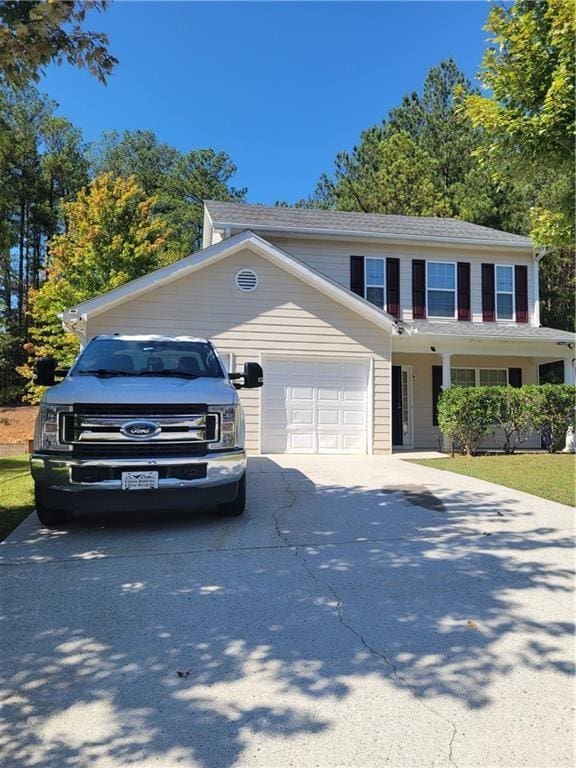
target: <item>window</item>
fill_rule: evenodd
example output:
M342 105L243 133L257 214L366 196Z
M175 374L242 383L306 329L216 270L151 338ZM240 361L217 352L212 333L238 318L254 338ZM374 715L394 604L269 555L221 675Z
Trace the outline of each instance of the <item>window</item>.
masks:
M508 266L496 265L496 320L514 320L514 270L513 266Z
M483 386L508 386L508 369L487 369L465 368L451 368L451 382L453 386L462 386L466 387Z
M427 304L429 317L435 317L454 318L456 311L456 288L455 267L455 263L427 262Z
M381 258L365 258L365 298L370 302L384 310L385 302L385 259Z
M508 382L508 373L507 369L479 369L479 386L507 386Z
M451 381L454 386L472 387L476 386L476 373L475 369L469 369L465 368L463 369L451 369Z

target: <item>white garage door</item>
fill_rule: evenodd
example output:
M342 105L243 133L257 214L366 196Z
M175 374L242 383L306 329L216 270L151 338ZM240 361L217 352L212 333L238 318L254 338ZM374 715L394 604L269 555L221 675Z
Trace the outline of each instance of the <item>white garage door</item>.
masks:
M327 361L269 358L263 359L264 385L262 392L261 435L261 449L263 453L349 453L362 454L367 452L369 362Z

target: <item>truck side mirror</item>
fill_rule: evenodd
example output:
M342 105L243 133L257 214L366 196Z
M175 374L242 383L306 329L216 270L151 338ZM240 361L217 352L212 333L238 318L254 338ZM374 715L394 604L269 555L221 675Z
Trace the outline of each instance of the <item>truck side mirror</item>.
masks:
M55 384L56 364L56 360L52 357L42 357L37 360L34 367L35 370L34 383L43 386L51 386Z
M244 388L258 388L263 386L263 368L257 363L249 362L244 364Z

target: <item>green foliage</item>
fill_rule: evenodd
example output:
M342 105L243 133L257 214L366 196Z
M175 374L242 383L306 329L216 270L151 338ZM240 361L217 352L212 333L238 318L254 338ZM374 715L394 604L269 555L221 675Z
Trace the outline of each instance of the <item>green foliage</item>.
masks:
M501 449L507 454L514 453L515 448L527 439L534 430L534 419L533 400L530 389L523 387L486 387L486 396L492 400L495 408L495 424L503 432L504 442Z
M87 12L93 10L104 11L108 4L108 0L58 0L31 0L24 2L17 0L5 0L0 3L0 80L15 88L21 88L33 81L38 81L45 67L52 62L60 64L65 61L79 68L84 68L104 83L118 62L108 51L108 38L106 34L83 30Z
M527 406L530 413L530 419L535 429L539 431L549 452L553 452L562 449L564 445L566 432L570 425L575 426L576 392L576 387L572 385L545 384L524 387L528 401Z
M450 216L510 231L524 232L528 225L528 211L532 201L510 181L494 178L476 155L484 140L482 130L475 128L462 106L467 96L473 93L470 82L451 59L430 70L425 80L421 93L406 95L399 106L391 110L386 121L363 132L358 145L349 152L341 152L336 157L333 177L322 176L313 196L305 203L317 207L385 213L404 213L410 215Z
M492 387L460 387L454 386L442 392L438 405L438 421L441 431L450 438L453 442L461 444L468 455L472 454L479 444L492 430L498 415L498 411L495 400L491 395Z
M63 205L66 227L66 231L54 237L50 244L51 264L48 280L32 295L31 310L34 325L31 330L32 347L29 363L21 368L21 373L30 380L34 358L53 354L61 367L69 367L78 349L78 340L71 333L63 334L59 314L71 306L150 272L173 261L175 256L171 248L171 234L166 222L152 213L156 200L146 195L133 177L123 179L106 173L92 181L89 186L80 191L75 200ZM38 390L31 383L28 390L33 401L37 398Z
M574 241L574 77L576 68L574 38L576 27L575 9L572 0L517 0L510 7L494 5L490 11L486 28L490 34L492 44L486 51L480 77L491 95L470 94L466 100L466 111L474 126L484 129L487 141L479 156L495 176L523 178L530 183L534 191L531 236L538 245L572 246Z
M15 391L24 384L16 369L27 359L22 346L28 334L30 293L38 288L43 281L47 264L47 243L63 226L61 203L75 194L87 181L87 166L80 132L66 120L54 114L55 104L30 87L17 92L0 88L0 218L0 331L3 338L0 347L0 397L4 402L14 399Z
M246 190L233 187L230 182L237 169L227 154L209 149L192 150L184 153L167 144L160 142L152 131L107 132L91 149L93 170L98 174L109 173L125 178L133 175L146 194L155 197L154 213L166 221L172 233L172 247L182 259L202 246L203 200L238 201L244 199Z
M501 429L504 439L502 447L504 453L513 453L515 448L537 431L544 438L549 451L553 452L563 447L568 426L575 423L576 387L562 384L528 385L520 388L504 387L452 387L442 392L438 405L438 422L441 430L455 443L460 444L468 455L472 455L480 443L489 434Z

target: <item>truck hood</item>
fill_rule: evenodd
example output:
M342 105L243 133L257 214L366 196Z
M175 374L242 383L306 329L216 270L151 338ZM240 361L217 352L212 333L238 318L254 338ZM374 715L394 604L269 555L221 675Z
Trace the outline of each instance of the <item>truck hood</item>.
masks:
M220 378L201 378L193 380L173 377L101 377L84 375L70 377L48 390L43 398L43 402L52 405L72 405L78 403L119 404L134 405L157 404L186 404L199 403L211 405L227 405L237 402L237 391L228 380Z

